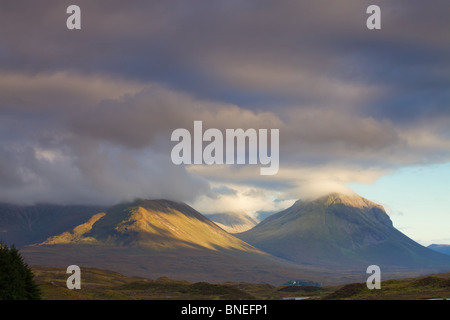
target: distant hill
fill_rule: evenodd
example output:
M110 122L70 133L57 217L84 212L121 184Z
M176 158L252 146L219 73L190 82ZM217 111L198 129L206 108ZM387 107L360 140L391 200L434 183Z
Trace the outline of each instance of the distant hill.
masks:
M250 230L235 236L262 250L278 257L297 263L331 269L342 268L363 268L373 264L379 265L383 271L394 267L411 268L436 268L440 270L450 270L450 258L420 245L409 238L393 227L392 221L381 206L357 195L347 195L334 193L317 199L305 201L299 200L290 208L269 217Z
M208 218L220 227L226 231L230 233L238 233L246 231L254 227L258 222L258 221L245 213L227 212L229 213L204 214Z
M428 246L428 248L441 253L445 254L450 255L450 245L446 244L432 244Z
M316 270L302 267L277 258L265 253L228 233L191 207L183 203L165 200L137 200L133 202L117 205L89 217L83 223L34 245L23 248L22 253L28 264L55 267L66 267L71 264L115 270L126 275L154 278L165 276L175 279L194 281L239 281L277 283L283 283L291 279L302 279L314 281L323 280Z
M96 206L88 206L74 205L70 206L42 204L25 206L1 203L0 206L0 240L9 246L14 245L19 248L29 244L41 242L52 236L74 227L82 223L96 213L104 210L104 207Z

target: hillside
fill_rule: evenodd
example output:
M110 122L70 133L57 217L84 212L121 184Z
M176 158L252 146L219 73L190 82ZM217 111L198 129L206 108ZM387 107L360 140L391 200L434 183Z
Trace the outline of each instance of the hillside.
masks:
M41 242L52 236L56 235L66 230L71 229L84 222L94 214L103 210L103 207L74 205L70 206L43 204L24 206L2 203L0 206L0 239L6 244L10 246L14 244L18 248L31 244Z
M259 223L258 221L245 213L228 212L226 213L206 214L205 216L212 221L221 228L229 233L238 233L246 231L252 228Z
M160 251L182 248L206 248L211 250L230 249L262 253L244 242L232 236L218 227L208 219L186 204L164 200L136 200L135 202L115 206L93 216L86 222L69 231L50 238L40 244L43 245L72 244L97 244L145 248Z
M320 299L327 300L414 300L429 299L446 300L450 299L450 273L438 274L405 279L394 279L381 281L380 290L369 290L365 283L356 283L348 284L337 289L333 293L324 294Z
M427 247L428 248L438 252L448 255L450 255L450 245L446 244L432 244Z
M127 275L155 278L166 276L175 279L194 281L249 281L275 283L283 283L292 279L332 281L330 277L323 278L316 269L298 266L265 253L228 233L186 204L165 200L137 200L133 202L117 205L95 214L76 227L51 237L40 243L23 248L22 253L29 264L56 267L62 267L72 264L115 270Z
M276 256L290 261L319 267L345 269L361 269L375 263L380 266L382 270L388 270L394 268L446 270L450 269L450 258L422 246L409 238L393 227L392 221L381 206L357 195L346 195L334 193L320 198L306 201L299 200L291 207L266 219L252 229L236 236L262 250Z
M314 300L406 300L450 298L450 273L439 274L403 279L382 280L380 290L369 290L365 283L352 283L339 286L325 286L327 287L285 285L275 286L263 283L235 282L212 283L198 282L191 282L183 280L175 280L165 277L154 279L138 277L129 277L110 270L81 267L82 283L80 290L69 290L66 286L67 275L65 268L54 268L38 266L32 267L36 282L42 291L42 299L47 300L150 300L154 299L165 300L224 299L228 300L253 299L292 299L296 297L308 297Z
M33 268L36 281L42 291L44 300L120 300L183 299L231 299L235 300L240 299L255 299L252 295L230 284L214 284L202 282L193 283L185 280L173 280L166 277L162 277L157 279L151 279L136 277L128 277L119 273L109 270L82 267L82 284L80 290L68 290L66 284L67 275L64 268L54 268L35 266Z

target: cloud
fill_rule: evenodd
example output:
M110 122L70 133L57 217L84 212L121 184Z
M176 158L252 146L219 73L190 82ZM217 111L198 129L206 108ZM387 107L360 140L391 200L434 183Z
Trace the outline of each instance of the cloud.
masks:
M237 190L233 189L223 185L220 186L215 188L214 187L211 191L219 194L220 195L235 195L237 194Z
M192 176L181 167L177 167L168 162L166 157L147 149L138 153L76 139L65 143L63 147L52 150L39 149L33 144L8 149L2 148L2 161L0 165L1 182L0 186L1 194L0 201L28 204L39 202L44 202L68 204L98 204L109 205L124 201L130 201L136 198L163 198L181 201L187 201L193 199L200 193L206 194L209 189L208 183L201 178Z
M420 1L402 3L381 0L382 30L370 33L365 26L367 1L276 1L198 1L188 5L183 1L142 1L133 5L120 1L109 1L107 6L99 2L79 1L82 12L82 30L73 33L65 28L66 9L70 2L54 0L41 5L29 2L26 6L5 0L0 16L5 26L0 31L0 200L20 202L111 203L135 197L164 198L194 202L199 198L204 208L235 203L254 213L257 203L277 210L272 200L265 202L263 197L288 199L339 188L350 182L371 183L384 174L403 166L450 161L449 128L450 43L448 39L450 3L438 0L436 7ZM177 128L192 130L194 120L202 120L204 129L275 128L280 130L280 172L275 176L259 176L259 166L175 166L170 161L170 133Z
M178 90L191 92L198 97L257 107L270 102L282 107L280 102L293 101L298 104L302 102L327 101L328 107L343 108L357 105L371 116L390 113L392 117L414 116L416 112L405 113L410 106L401 104L406 100L379 103L386 95L406 98L413 93L417 110L424 110L417 102L424 101L417 89L435 90L426 95L437 97L448 84L448 59L449 47L445 32L450 28L447 14L450 9L448 2L438 0L435 6L419 1L402 2L378 1L382 11L383 28L375 32L368 31L365 25L369 1L295 1L291 2L253 1L229 1L225 4L200 1L187 5L181 1L147 1L131 6L117 0L109 1L107 7L99 2L80 0L78 4L82 9L83 27L79 32L69 32L65 27L66 9L70 1L48 0L45 6L29 5L23 7L7 0L0 17L9 26L0 30L4 63L0 68L38 73L65 70L87 73L107 74L150 82L159 82ZM372 103L365 109L368 96Z
M54 73L30 74L15 72L2 72L0 78L0 99L1 103L0 107L2 111L37 113L50 112L55 113L66 112L70 109L78 109L97 104L105 99L117 99L127 94L134 94L142 90L145 86L135 81L125 80L103 75L97 75L87 76L71 72L60 71Z
M101 202L116 202L135 197L166 198L193 200L202 194L212 199L215 192L230 199L237 194L227 187L226 183L234 183L272 190L282 190L293 197L300 197L312 192L337 189L350 182L369 182L400 165L420 163L427 160L444 161L448 158L448 141L436 130L431 132L429 127L401 128L386 120L381 121L371 118L324 108L292 108L285 112L286 118L271 111L256 111L225 103L199 99L187 93L181 92L153 83L139 83L94 75L86 76L59 73L29 76L16 73L5 81L12 84L17 78L22 80L17 92L12 85L9 92L3 91L3 103L0 108L8 120L2 133L2 158L0 164L2 197L3 201ZM222 130L229 128L278 128L280 132L280 171L276 176L262 177L255 166L175 166L170 161L170 152L173 145L169 138L172 130L181 127L192 131L193 121L199 119L204 122L204 129L210 127ZM211 190L209 184L213 181L225 183L219 189ZM13 109L9 101L23 92L24 99L17 99ZM49 99L47 104L43 97L54 97L57 92L61 100ZM33 104L34 95L43 100ZM21 110L30 110L25 117ZM61 103L66 99L71 103Z
M256 219L261 208L268 211L280 211L292 205L296 201L290 198L286 198L280 193L276 191L258 187L238 184L230 184L226 186L222 186L233 190L236 192L225 194L221 194L220 197L212 198L204 195L200 196L194 201L191 202L191 205L202 213L210 214L228 212L244 213ZM214 183L213 185L213 190L216 189Z

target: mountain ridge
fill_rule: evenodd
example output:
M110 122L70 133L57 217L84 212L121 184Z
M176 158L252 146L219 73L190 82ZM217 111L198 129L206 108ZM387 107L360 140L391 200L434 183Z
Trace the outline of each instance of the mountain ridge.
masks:
M263 253L239 239L232 236L220 228L207 218L185 203L162 199L153 200L137 199L132 202L115 205L100 213L95 214L86 222L77 226L72 230L55 236L39 244L40 245L71 244L77 243L94 244L106 244L118 246L134 246L160 250L175 249L179 247L194 248L204 247L211 250L226 249L233 249Z
M368 200L338 194L325 199L299 200L291 207L267 218L253 228L243 233L231 235L209 219L185 203L162 199L152 200L139 199L100 210L95 209L88 214L81 214L76 224L71 220L61 232L45 232L49 237L22 249L22 254L30 265L64 267L73 264L112 269L125 274L149 277L168 276L175 279L195 281L252 281L278 284L293 280L311 281L323 283L343 283L356 280L361 281L368 264L380 264L385 278L389 274L403 276L436 271L442 264L424 263L423 258L433 251L417 244L394 228L390 219L381 206ZM246 239L242 235L254 233L256 229L258 238L263 240L269 236L271 246L267 247ZM45 220L49 227L60 223L54 218L59 216L51 212ZM417 260L421 269L409 269Z
M438 252L448 255L450 255L450 245L448 244L432 244L426 247L428 248Z
M165 200L146 200L140 199L129 203L123 203L109 208L102 212L94 214L78 226L50 238L38 244L28 246L22 249L22 254L30 265L37 265L59 267L75 264L101 268L110 268L123 274L151 277L167 276L175 279L197 281L250 281L274 283L282 283L292 279L320 280L319 272L311 268L306 268L272 256L229 234L187 204ZM329 277L323 281L330 281Z
M0 203L0 240L9 245L13 244L19 248L32 244L44 241L49 238L74 227L84 222L95 213L100 212L106 208L102 206L78 205L35 204L37 205L18 205L6 203Z
M295 263L303 263L330 268L366 267L371 264L378 264L387 267L450 267L450 260L418 244L393 227L392 222L382 206L357 195L348 195L332 193L325 196L295 202L293 206L269 217L250 230L235 235L239 238L268 253Z

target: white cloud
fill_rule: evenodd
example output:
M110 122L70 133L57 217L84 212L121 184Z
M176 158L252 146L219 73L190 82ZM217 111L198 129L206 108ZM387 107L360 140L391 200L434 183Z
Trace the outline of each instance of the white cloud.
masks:
M281 211L292 205L296 201L293 199L284 199L284 195L278 191L265 188L261 188L249 185L231 184L224 185L220 185L237 191L232 194L221 194L217 196L211 197L204 195L198 197L195 201L191 202L192 206L201 212L207 214L229 212L244 212L248 215L256 219L257 219L257 212L261 210L268 211ZM213 182L212 187L217 186Z

